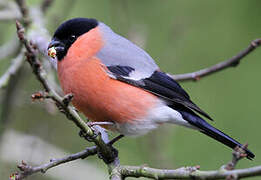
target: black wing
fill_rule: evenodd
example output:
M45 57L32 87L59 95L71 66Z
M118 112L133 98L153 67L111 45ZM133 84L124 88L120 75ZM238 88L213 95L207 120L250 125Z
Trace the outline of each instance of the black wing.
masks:
M212 120L212 118L195 104L191 101L189 96L181 86L173 79L165 73L159 71L155 71L150 77L136 81L128 78L131 72L136 70L134 68L126 66L122 66L116 65L118 66L111 66L107 67L111 73L115 76L116 79L130 84L144 89L170 102L170 103L179 104L183 106L184 108L188 108L195 111L209 119Z
M199 129L199 131L234 149L237 145L246 151L248 159L253 159L255 156L251 151L245 148L240 143L219 130L215 128L209 124L197 114L193 110L206 117L211 120L213 120L209 116L196 105L191 101L189 95L185 91L178 83L165 73L159 71L155 71L149 78L142 79L137 81L130 79L132 73L136 69L126 66L109 66L108 68L113 77L120 81L142 88L168 101L168 106L178 111L182 116L186 120L191 124Z

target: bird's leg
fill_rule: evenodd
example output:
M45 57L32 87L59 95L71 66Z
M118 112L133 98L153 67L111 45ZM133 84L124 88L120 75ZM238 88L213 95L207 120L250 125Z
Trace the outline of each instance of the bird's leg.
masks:
M86 133L81 130L79 133L79 136L82 137L83 137L88 141L92 142L93 140L93 138L95 138L100 134L101 134L103 138L104 136L103 137L104 132L101 132L101 128L104 129L101 127L99 126L103 125L112 126L116 124L112 122L87 122L87 125L93 130L94 134L92 137L90 137L87 135L86 134ZM104 139L105 141L107 140L105 139Z
M98 125L100 126L101 125L107 125L112 126L116 124L112 122L87 122L87 125L91 127Z
M104 128L100 127L101 125L112 126L116 124L112 122L87 122L88 126L93 130L94 134L94 136L90 137L84 132L81 130L79 133L80 137L83 137L88 141L92 142L94 138L98 136L99 135L101 135L104 141L111 150L111 155L109 158L104 156L103 153L102 154L98 148L97 156L101 159L107 164L108 164L114 161L118 156L118 150L115 148L113 146L114 143L123 137L125 136L121 134L117 136L110 141L109 140L107 133L106 133ZM103 132L104 133L107 135L105 139L103 136Z
M101 136L105 143L108 143L109 141L109 139L105 129L102 127L100 127L104 125L108 126L112 126L115 124L112 122L93 122L89 121L91 122L87 122L87 125L93 130L94 134L93 138L94 136L94 138L98 136L100 133L101 135ZM91 139L88 137L84 139L89 140Z
M91 136L87 135L85 131L81 130L80 129L79 136L85 138L87 141L92 142L93 142L93 138L94 139L100 134L102 133L98 130L98 128L92 127L96 125L91 125L90 126L88 121L87 125L92 129L93 133L93 135Z

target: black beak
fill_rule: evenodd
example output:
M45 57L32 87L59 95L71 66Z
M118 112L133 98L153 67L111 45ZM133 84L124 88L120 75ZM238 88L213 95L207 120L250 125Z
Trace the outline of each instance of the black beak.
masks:
M53 47L57 50L55 51L63 51L65 47L65 45L60 41L55 38L54 37L50 43L49 42L48 49Z
M66 54L65 49L65 45L60 41L55 38L49 43L48 47L48 51L50 48L55 48L55 49L57 53L56 55L57 55L58 60L61 60L64 56Z
M57 48L55 47L61 47L61 43L60 42L56 40L53 40L49 43L48 48L48 49L53 47Z

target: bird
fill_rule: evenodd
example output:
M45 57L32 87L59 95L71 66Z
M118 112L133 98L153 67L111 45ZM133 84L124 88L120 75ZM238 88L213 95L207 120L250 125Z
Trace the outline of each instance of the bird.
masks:
M116 33L108 26L104 23L95 19L79 17L67 20L59 25L55 32L48 46L48 54L57 61L58 78L60 82L64 94L73 94L72 104L89 119L93 122L100 123L105 128L127 136L137 136L142 135L152 130L165 123L180 125L200 132L233 149L239 147L244 148L248 159L253 159L255 156L252 152L237 141L211 125L205 119L213 120L210 116L195 104L191 99L187 92L169 75L161 70L150 55L132 42L120 35Z

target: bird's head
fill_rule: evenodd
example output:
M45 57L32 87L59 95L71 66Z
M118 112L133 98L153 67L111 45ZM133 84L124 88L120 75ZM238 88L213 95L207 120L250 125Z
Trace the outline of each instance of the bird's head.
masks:
M51 41L48 46L48 55L52 57L53 58L58 57L56 58L60 61L66 56L67 52L70 47L77 39L79 37L97 26L98 26L98 21L94 19L84 18L75 18L66 21L59 26L55 32L53 36Z

